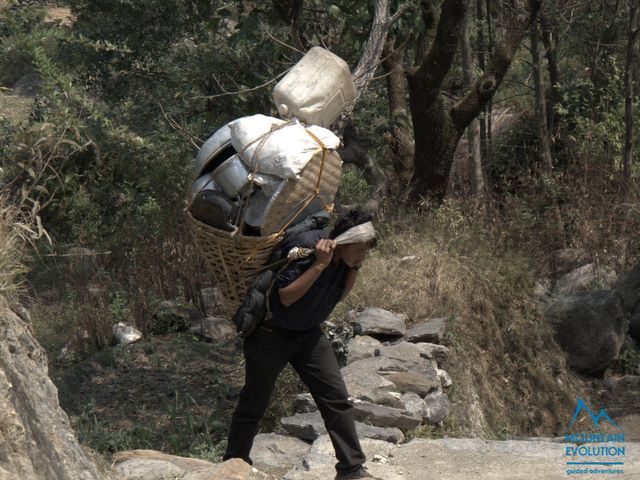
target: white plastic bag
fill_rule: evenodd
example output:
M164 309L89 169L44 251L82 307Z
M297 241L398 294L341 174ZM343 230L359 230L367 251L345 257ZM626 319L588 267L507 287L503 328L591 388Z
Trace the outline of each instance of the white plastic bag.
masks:
M321 146L307 131L311 132L326 148L334 150L338 148L340 144L339 138L329 130L316 126L307 127L295 122L288 122L258 114L253 116L240 118L230 123L232 145L252 171L255 169L259 172L275 175L284 178L290 178L299 179L302 171L315 154L321 151Z

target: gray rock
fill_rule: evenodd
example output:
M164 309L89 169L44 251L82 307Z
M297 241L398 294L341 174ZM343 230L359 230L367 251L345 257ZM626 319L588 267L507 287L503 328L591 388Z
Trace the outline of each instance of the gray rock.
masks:
M640 343L640 302L635 308L630 318L629 323L630 321L629 328L629 335L634 339Z
M557 280L556 284L553 290L554 295L568 295L582 291L593 289L594 287L607 288L614 282L616 277L614 272L609 268L605 267L596 268L592 262L567 273Z
M223 318L211 317L206 317L196 322L196 324L190 327L190 331L197 335L216 341L235 338L236 334L236 327L228 320Z
M438 390L441 386L441 382L437 375L428 377L414 372L398 372L396 373L390 373L385 375L385 378L395 384L396 388L395 390L401 393L413 392L422 397L434 391Z
M442 369L437 369L437 375L441 382L442 386L442 387L447 388L451 386L452 386L452 380L450 376L446 370Z
M633 313L639 303L640 305L640 263L624 274L613 284L612 289L618 292L622 296L624 311L630 314Z
M115 340L116 344L120 344L124 345L136 342L142 338L142 333L137 329L122 322L118 322L117 324L112 326L112 334Z
M363 336L356 336L349 341L348 346L347 364L354 362L354 361L374 356L375 350L378 347L383 345L379 340L364 334Z
M535 283L533 291L533 294L536 299L544 303L549 303L552 299L552 294L551 281L548 279L538 279Z
M298 413L289 417L283 417L281 420L283 427L291 434L303 440L309 441L313 441L321 435L327 433L320 413L317 410L316 412L304 413Z
M376 307L365 308L362 312L353 314L353 319L352 324L356 335L369 335L375 337L402 337L406 332L406 324L407 316L404 314L397 314L393 312Z
M326 434L326 429L322 418L320 412L316 411L311 413L297 414L290 417L285 417L281 419L281 423L288 432L303 440L309 441L313 441L321 435ZM388 442L398 443L404 440L404 436L398 428L385 428L372 424L355 421L357 435L362 438L369 438L387 441Z
M250 455L253 462L253 466L264 472L282 475L295 466L301 464L304 456L308 453L311 446L310 444L294 436L274 433L268 433L264 434L259 434L255 437Z
M403 394L400 399L403 405L403 409L409 412L413 416L419 418L423 418L424 414L425 406L425 401L417 394L413 392L409 392Z
M380 427L356 421L356 430L360 439L370 439L383 441L396 444L403 442L405 437L401 430L396 427Z
M557 340L567 354L569 365L574 369L589 374L601 375L611 363L618 356L623 343L628 326L623 310L622 299L618 293L608 290L599 290L591 292L562 297L545 310L545 315L555 330Z
M551 255L552 265L553 270L556 272L556 275L562 275L589 263L590 263L588 253L582 249L570 248L553 251Z
M186 471L169 461L157 459L143 458L132 458L116 465L116 467L127 479L144 480L173 480L177 478L183 478L187 473Z
M375 356L382 356L403 361L422 361L422 359L432 359L431 351L424 350L417 344L406 342L402 342L394 345L376 347L375 352Z
M179 480L277 480L276 476L266 474L253 467L239 458L233 458L208 468L195 471L188 474Z
M376 426L385 427L396 427L406 429L411 429L419 426L421 422L421 418L413 416L411 413L405 410L379 405L362 400L354 399L353 402L356 414L356 418L361 421L369 423Z
M449 412L450 408L450 402L446 393L440 392L434 392L424 397L425 407L423 415L423 421L429 424L433 424L441 422Z
M214 466L214 464L204 460L167 454L156 450L139 449L139 450L120 451L113 454L112 461L116 468L125 474L127 478L139 476L145 476L145 478L156 478L151 475L156 471L158 475L163 475L162 467L166 467L167 472L179 472L183 476L190 472L206 469Z
M186 330L194 324L204 318L204 315L198 310L178 303L172 300L168 300L162 302L152 315L152 324L150 329L153 334L161 334L174 331L182 331Z
M297 394L294 400L294 406L295 410L299 413L309 413L317 410L317 406L313 398L310 393Z
M422 351L426 353L427 357L435 359L438 364L441 364L447 361L449 353L449 349L445 346L432 343L424 342L420 342L415 344L422 349Z
M97 458L88 458L75 436L67 414L60 408L57 389L48 377L47 354L34 338L28 316L21 318L0 301L0 479L38 480L112 480L118 478L118 474L105 465L99 464Z
M407 333L405 337L406 340L413 343L424 342L439 344L441 343L447 326L448 317L441 317L437 318L432 318L426 319L424 324L411 328Z
M382 366L387 366L392 365L390 361L386 359L381 362L374 358L369 358L356 361L348 365L341 370L348 392L352 397L367 399L374 402L385 396L384 393L395 390L395 384L388 380L378 373L378 369Z
M381 356L376 357L366 358L352 363L342 369L343 375L361 372L374 372L379 374L383 374L395 372L410 372L419 373L428 376L436 375L436 368L432 365L433 360L426 359L410 360L403 361L389 357Z
M328 435L323 435L314 442L304 459L303 464L304 468L308 470L312 470L326 465L333 467L336 462L335 451ZM376 455L387 457L391 456L397 447L394 444L380 440L372 439L364 439L360 441L362 449L368 459L373 459Z

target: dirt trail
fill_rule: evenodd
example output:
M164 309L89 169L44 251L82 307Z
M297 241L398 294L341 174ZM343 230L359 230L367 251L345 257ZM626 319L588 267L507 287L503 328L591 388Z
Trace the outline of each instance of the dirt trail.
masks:
M529 440L488 441L482 439L446 438L434 440L417 439L396 448L389 457L384 457L379 461L369 461L368 468L371 473L387 480L486 480L543 479L548 480L574 478L585 479L610 478L630 480L640 478L640 443L625 442L625 457L618 457L616 461L623 460L624 464L612 466L604 465L581 466L567 465L566 448L571 445L563 441ZM285 476L286 480L325 480L334 474L333 466L327 463L307 472L298 472ZM568 468L581 468L606 470L621 469L625 473L567 474ZM593 457L593 460L606 460L602 457ZM606 444L591 444L592 447Z

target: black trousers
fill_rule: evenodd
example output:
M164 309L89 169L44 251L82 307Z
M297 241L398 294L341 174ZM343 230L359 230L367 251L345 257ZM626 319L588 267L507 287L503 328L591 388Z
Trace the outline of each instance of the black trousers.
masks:
M245 383L231 421L227 449L222 459L241 458L252 465L249 455L260 421L267 409L276 379L286 365L290 363L308 388L316 403L324 421L327 432L332 442L338 462L335 467L339 473L349 472L359 468L366 461L355 429L354 410L348 399L348 394L337 361L327 338L319 326L304 332L296 332L260 327L244 342L245 370Z

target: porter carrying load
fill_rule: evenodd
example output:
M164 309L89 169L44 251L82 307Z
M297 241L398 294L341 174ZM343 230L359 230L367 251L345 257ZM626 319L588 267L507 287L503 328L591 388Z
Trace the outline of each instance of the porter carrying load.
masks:
M274 98L283 120L261 115L248 116L233 121L219 129L203 144L196 158L196 170L189 198L189 214L200 249L222 295L225 313L232 316L241 304L250 284L271 261L273 252L290 228L322 212L331 212L340 181L342 161L336 151L340 143L339 138L326 128L355 97L355 88L346 62L320 47L313 47L274 88Z

